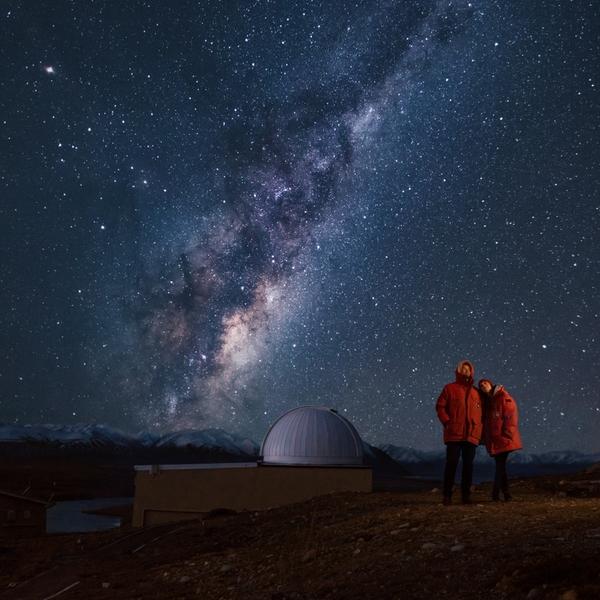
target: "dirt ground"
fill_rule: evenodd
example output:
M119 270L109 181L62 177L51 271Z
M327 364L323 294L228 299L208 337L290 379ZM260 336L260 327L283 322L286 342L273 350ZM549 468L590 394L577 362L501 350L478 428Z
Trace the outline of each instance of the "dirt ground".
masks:
M567 496L558 483L524 480L513 483L514 502L491 503L489 485L474 492L474 504L443 507L439 491L408 492L342 493L319 498L300 504L259 512L212 515L203 520L139 530L128 529L95 534L53 535L33 540L0 540L0 598L44 599L60 591L61 600L84 598L88 600L116 598L139 599L334 599L529 598L600 599L600 498Z

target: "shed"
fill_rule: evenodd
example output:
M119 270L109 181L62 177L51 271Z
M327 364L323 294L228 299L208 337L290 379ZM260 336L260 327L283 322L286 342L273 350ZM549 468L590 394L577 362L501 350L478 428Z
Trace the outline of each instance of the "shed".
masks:
M30 535L34 536L46 534L46 510L52 504L46 501L7 491L0 490L0 536L26 536Z

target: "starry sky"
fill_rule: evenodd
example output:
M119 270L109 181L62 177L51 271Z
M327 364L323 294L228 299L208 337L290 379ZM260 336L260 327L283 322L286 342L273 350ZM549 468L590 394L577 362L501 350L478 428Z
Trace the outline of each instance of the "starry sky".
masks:
M269 424L283 411L303 403L333 406L350 419L366 441L429 449L443 444L433 404L461 358L473 360L477 373L505 385L519 405L524 449L600 451L600 250L596 236L600 226L599 170L600 4L586 1L458 0L348 1L268 0L213 2L5 0L1 6L0 183L0 336L0 421L11 423L103 423L129 431L219 427L261 440Z

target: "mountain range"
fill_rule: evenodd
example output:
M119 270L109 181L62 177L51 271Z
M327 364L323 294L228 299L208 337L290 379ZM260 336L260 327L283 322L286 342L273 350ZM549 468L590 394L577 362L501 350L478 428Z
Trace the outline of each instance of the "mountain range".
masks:
M129 434L108 426L95 424L57 425L18 425L0 424L0 445L46 447L68 450L148 450L157 451L175 449L217 451L226 456L245 458L257 457L261 448L254 440L219 429L186 430L169 433L163 435L145 432ZM389 444L375 446L364 442L365 462L377 467L413 475L439 475L445 456L444 450L425 451ZM572 450L538 453L515 452L511 456L511 469L514 474L548 473L560 468L569 471L600 462L600 453L586 454ZM476 468L482 473L488 473L493 464L484 449L479 449L476 458Z
M145 448L196 448L217 449L233 455L257 456L260 448L253 440L217 429L193 430L185 430L162 435L145 432L131 435L111 427L95 424L59 425L12 425L0 424L0 444L19 443L69 448L92 448L105 449L120 448L126 449Z

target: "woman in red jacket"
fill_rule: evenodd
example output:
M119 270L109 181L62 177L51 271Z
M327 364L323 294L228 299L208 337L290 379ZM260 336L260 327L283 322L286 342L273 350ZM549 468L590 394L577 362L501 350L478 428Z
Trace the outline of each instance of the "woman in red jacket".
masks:
M488 453L494 458L496 466L492 498L495 502L500 500L500 491L502 491L505 501L510 501L512 497L509 492L506 464L509 453L522 448L521 438L518 428L518 412L516 403L502 385L494 385L489 379L481 379L479 383L479 388L485 400L484 409L484 426L483 437Z

